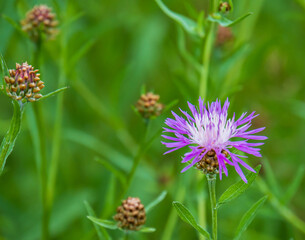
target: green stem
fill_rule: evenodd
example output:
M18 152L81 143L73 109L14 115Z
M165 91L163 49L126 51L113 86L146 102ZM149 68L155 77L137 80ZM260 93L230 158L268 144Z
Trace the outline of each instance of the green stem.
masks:
M118 201L121 201L124 197L128 190L130 186L135 174L141 159L146 149L145 145L149 127L149 121L148 124L145 124L145 131L142 142L139 147L138 150L138 151L134 159L132 167L127 177L127 183L119 198L118 197Z
M206 98L207 94L208 79L209 77L210 63L212 51L214 43L215 34L216 28L216 24L217 23L211 22L207 30L207 35L204 43L203 52L203 57L202 61L203 65L200 80L199 90L199 94L202 98ZM217 11L218 1L219 0L212 0L211 3L211 9L210 13L212 14Z
M36 102L37 103L33 103L33 112L35 120L36 126L36 135L33 134L32 137L37 137L38 139L35 151L36 151L37 162L39 163L38 169L40 177L41 185L42 205L43 209L42 224L42 239L45 240L49 239L49 222L50 214L47 197L47 175L48 177L47 167L46 148L45 135L46 135L44 130L45 122L43 116L42 109L40 103ZM40 36L38 40L35 44L35 47L33 59L33 65L39 69L40 63L40 57L42 45L42 40ZM35 142L34 138L32 142Z
M125 231L124 234L124 240L128 240L129 239L129 235L128 231Z
M44 124L42 110L40 104L41 103L34 103L33 106L33 111L35 119L37 126L38 141L39 143L37 147L39 148L35 150L38 151L37 155L39 159L38 161L40 164L39 171L41 183L42 204L43 208L42 227L42 239L44 239L45 240L49 238L49 233L48 229L50 212L49 213L49 208L47 200L47 163L45 147L46 142L45 144Z
M213 240L217 240L217 215L216 198L216 174L208 174L207 176L209 191L211 207L212 215L212 235Z

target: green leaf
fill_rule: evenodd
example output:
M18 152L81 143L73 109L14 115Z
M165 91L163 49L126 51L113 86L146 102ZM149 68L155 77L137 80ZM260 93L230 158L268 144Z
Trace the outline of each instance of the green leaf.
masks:
M305 171L305 167L303 164L297 171L294 178L290 184L288 189L282 198L281 203L282 201L284 205L285 204L289 203L289 202L295 194L299 188L301 183L304 176Z
M36 101L40 101L48 98L55 95L56 94L61 92L69 88L67 87L63 87L61 88L56 90L43 96L38 100Z
M93 224L97 233L99 239L101 240L105 239L107 240L111 240L110 236L109 235L105 229L104 228L100 228L99 225L93 222ZM84 201L85 206L87 210L88 214L94 217L96 216L94 211L90 205L87 201Z
M246 14L245 15L238 18L236 20L232 20L228 19L222 15L218 13L213 14L208 16L208 20L212 22L216 22L222 26L227 27L231 27L244 19L249 16L253 14L253 13L250 12Z
M167 194L167 191L163 191L156 199L146 206L145 211L146 209L146 213L148 213L148 212L162 201L163 201Z
M189 224L194 228L201 234L205 237L210 240L211 239L210 234L199 225L197 223L195 219L188 209L182 204L180 202L174 201L173 204L180 218L185 222Z
M95 161L96 161L101 164L107 169L113 173L118 179L121 182L122 186L126 186L126 178L124 174L124 173L119 170L108 161L99 157L95 157Z
M139 232L148 233L154 232L157 230L154 228L148 227L144 227L140 229Z
M196 35L202 37L204 37L204 30L200 28L199 30L197 24L194 20L180 14L176 13L171 10L160 0L155 0L158 5L163 12L169 17L175 21L182 26L184 30L191 34Z
M21 109L19 103L15 100L12 101L14 107L14 111L12 120L11 121L9 129L1 143L0 164L0 175L2 174L6 161L13 149L17 138L21 128L21 124L23 109Z
M247 176L248 183L246 183L242 180L241 180L236 183L232 185L223 193L219 199L217 206L218 207L236 198L248 189L254 181L257 176L258 175L261 168L261 165L259 165L255 168L256 172L256 173L250 172Z
M241 236L245 230L246 230L253 220L259 209L264 203L266 201L267 197L268 196L264 196L253 205L243 216L240 222L236 232L234 240L236 240L240 239Z
M114 221L99 219L92 216L87 216L87 218L91 220L93 222L100 226L101 226L105 228L111 229L113 230L118 229L118 228L117 224Z

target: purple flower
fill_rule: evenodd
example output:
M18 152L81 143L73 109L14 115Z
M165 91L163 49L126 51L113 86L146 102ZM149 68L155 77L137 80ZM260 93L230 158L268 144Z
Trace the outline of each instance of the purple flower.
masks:
M243 181L248 182L239 165L241 165L250 171L255 172L255 170L245 163L241 158L246 158L248 157L236 154L237 150L233 152L234 148L242 152L253 155L257 157L261 157L260 150L257 146L263 145L263 143L251 143L247 140L264 140L268 137L253 135L264 130L265 127L247 131L251 126L251 122L257 115L253 112L247 116L245 112L235 121L235 112L230 120L227 118L228 114L229 100L227 99L222 107L219 99L206 106L201 98L199 98L199 110L191 103L187 102L193 116L180 109L182 113L186 118L177 115L176 113L172 112L175 119L167 118L165 124L170 128L164 128L165 132L174 133L175 137L163 135L161 136L173 142L161 142L167 147L172 149L163 154L166 154L188 145L191 151L185 154L181 163L191 163L181 171L184 172L201 161L207 161L201 164L204 164L213 162L213 167L217 167L217 171L219 171L220 179L222 179L222 171L228 176L228 172L226 164L234 166L237 173L239 174Z

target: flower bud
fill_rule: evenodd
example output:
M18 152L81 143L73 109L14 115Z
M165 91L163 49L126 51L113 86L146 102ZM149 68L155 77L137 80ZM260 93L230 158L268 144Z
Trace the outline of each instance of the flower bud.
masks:
M10 76L5 76L6 88L7 95L16 100L25 102L28 101L33 102L37 100L43 96L40 93L40 91L44 86L44 82L41 81L39 77L41 75L37 72L40 70L34 70L34 68L26 62L21 65L17 63L16 65L16 69L9 70Z
M148 119L152 117L154 117L159 116L164 108L164 105L158 102L160 97L159 95L156 95L150 92L149 93L141 95L141 96L136 105L136 108L143 118Z
M219 11L223 13L226 13L230 11L231 9L231 5L227 2L221 2L219 5Z
M126 200L123 200L121 205L117 209L117 213L114 217L114 221L115 219L118 223L118 226L123 229L128 230L138 230L141 225L145 224L146 218L145 209L139 198L128 197Z
M58 25L58 21L55 20L55 14L50 10L53 10L45 5L38 5L40 6L36 6L26 14L26 18L25 19L21 21L22 29L24 32L28 33L29 37L34 41L38 41L42 33L45 34L48 39L52 39L56 35L58 31L54 28Z

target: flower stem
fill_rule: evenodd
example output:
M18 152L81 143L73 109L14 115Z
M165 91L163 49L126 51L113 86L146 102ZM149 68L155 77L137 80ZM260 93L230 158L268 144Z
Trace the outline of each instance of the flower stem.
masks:
M213 22L212 21L208 27L207 34L204 44L203 51L203 57L202 61L203 65L200 80L199 90L199 94L202 98L206 98L207 93L207 89L209 74L211 56L214 43L215 34L216 28L216 23ZM210 13L212 14L217 11L218 2L220 1L216 0L212 0L211 3Z
M39 102L35 102L37 103L33 103L33 113L36 125L34 130L32 134L33 142L37 143L35 148L38 165L38 169L40 177L41 185L42 207L42 239L45 240L49 239L49 223L50 213L48 204L47 193L47 181L48 173L47 168L46 147L44 126L45 122L44 120L41 106ZM33 59L33 66L39 67L40 60L40 56L42 45L42 40L40 36L37 42L36 41Z
M216 174L208 174L207 177L209 190L211 207L212 215L212 238L213 240L217 240L217 216L216 197Z
M128 240L129 239L129 235L128 231L125 231L124 234L124 240Z

